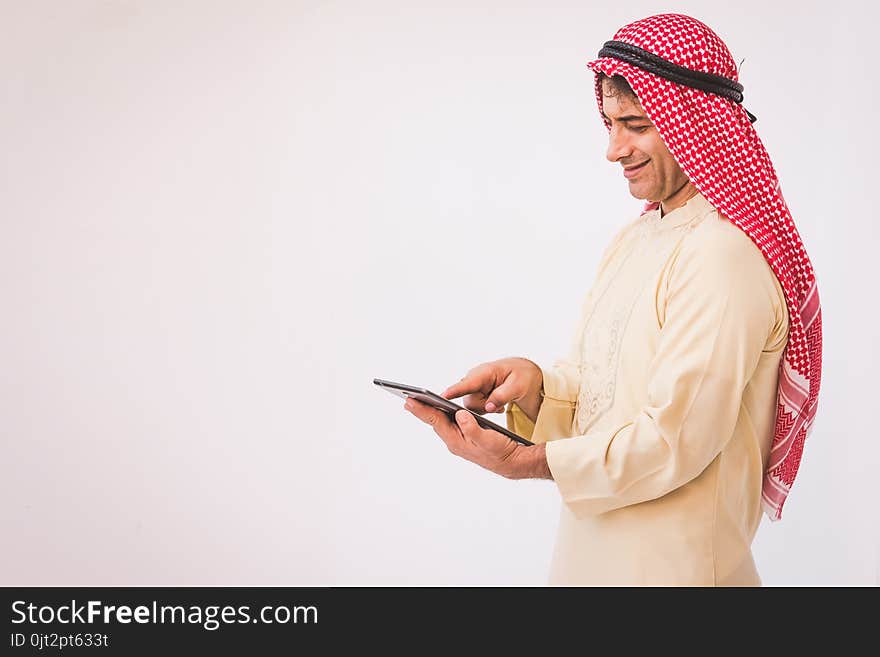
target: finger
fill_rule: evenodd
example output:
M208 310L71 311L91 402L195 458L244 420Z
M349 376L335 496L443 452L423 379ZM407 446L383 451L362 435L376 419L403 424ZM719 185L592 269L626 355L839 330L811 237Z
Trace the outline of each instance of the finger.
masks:
M485 405L488 398L485 394L480 392L478 393L469 394L463 397L460 403L463 407L480 415L482 415L486 412Z
M475 418L471 414L466 411L458 411L455 416L455 421L465 441L482 448L490 450L498 446L499 440L502 436L496 432L487 430L480 427Z
M441 438L451 453L458 455L463 454L465 440L460 430L450 417L444 413L412 399L408 399L404 406L417 417L432 427L437 435Z
M513 376L509 376L503 383L492 391L485 406L485 410L489 412L503 412L505 405L513 400L516 396L515 387L516 389L516 382Z
M455 419L463 440L492 455L503 460L509 457L512 452L517 447L514 443L498 432L484 429L478 425L475 418L465 411L457 411Z
M447 399L454 399L479 390L478 386L475 387L472 382L468 381L467 376L458 382L450 386L441 394Z
M490 387L493 382L491 379L491 374L480 366L469 373L458 382L447 388L441 395L448 399L452 399L460 397L464 395L481 392Z
M462 435L466 441L476 444L479 439L478 432L483 431L479 426L471 414L466 411L457 411L455 415L455 421Z
M445 424L451 426L452 423L446 414L426 404L424 404L414 399L409 398L403 406L419 419L437 429Z

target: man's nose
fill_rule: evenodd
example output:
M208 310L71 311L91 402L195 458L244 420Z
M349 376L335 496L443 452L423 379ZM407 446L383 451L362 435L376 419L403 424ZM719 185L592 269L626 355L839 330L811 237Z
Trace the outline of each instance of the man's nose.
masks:
M625 158L632 154L632 147L623 131L613 128L612 129L609 136L609 143L606 155L607 159L611 162L616 162L623 158Z

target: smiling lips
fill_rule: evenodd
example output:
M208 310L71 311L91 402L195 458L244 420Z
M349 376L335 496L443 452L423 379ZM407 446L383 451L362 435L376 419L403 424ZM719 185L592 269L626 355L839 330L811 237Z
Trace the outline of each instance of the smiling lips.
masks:
M644 168L649 161L647 161L635 166L623 169L623 173L626 178L631 179L637 176Z

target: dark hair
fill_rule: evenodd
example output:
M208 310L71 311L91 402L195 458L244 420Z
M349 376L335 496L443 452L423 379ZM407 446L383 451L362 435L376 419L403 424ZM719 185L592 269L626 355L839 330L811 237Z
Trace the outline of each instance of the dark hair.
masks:
M610 88L608 93L604 95L615 96L619 95L624 96L631 96L637 99L637 96L626 79L620 75L608 76L606 74L599 72L599 84L601 84L607 80Z

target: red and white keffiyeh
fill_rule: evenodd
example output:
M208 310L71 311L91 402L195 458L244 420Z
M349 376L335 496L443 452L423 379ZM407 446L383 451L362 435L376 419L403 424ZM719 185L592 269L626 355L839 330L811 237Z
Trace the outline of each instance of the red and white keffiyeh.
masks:
M621 59L605 56L587 64L594 72L625 77L681 169L712 206L747 234L764 255L784 289L789 312L789 338L780 367L775 433L762 490L763 509L771 520L780 520L783 506L799 467L804 444L815 417L821 374L822 330L820 305L813 269L781 191L774 167L743 106L727 98L674 82ZM737 69L728 48L708 26L684 14L663 14L645 18L619 29L612 40L635 46L676 65L738 81ZM602 113L601 80L596 76L596 96Z

